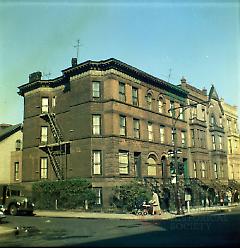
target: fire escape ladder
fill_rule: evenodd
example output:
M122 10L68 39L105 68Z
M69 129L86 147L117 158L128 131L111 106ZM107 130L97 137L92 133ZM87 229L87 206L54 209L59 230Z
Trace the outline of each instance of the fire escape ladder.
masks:
M56 158L54 153L53 153L49 147L47 147L47 149L49 156L51 164L58 180L62 180L64 179L60 164L59 163Z
M52 131L54 137L56 141L57 142L59 143L64 141L63 137L54 117L54 114L49 114L49 113L47 114L48 116L50 127Z

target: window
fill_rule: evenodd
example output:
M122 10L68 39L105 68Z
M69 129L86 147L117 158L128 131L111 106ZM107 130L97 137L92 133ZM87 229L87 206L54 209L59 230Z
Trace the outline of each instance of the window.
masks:
M238 131L237 122L235 119L234 124L234 131L237 132Z
M137 119L133 119L133 125L134 131L133 129L134 138L138 138L139 140L140 136L140 121Z
M43 97L42 100L41 112L44 113L48 113L49 111L49 99L47 97Z
M119 100L125 102L126 101L125 84L120 82L119 83Z
M40 161L40 178L43 179L47 179L48 177L48 162L47 158L41 158Z
M222 150L223 148L223 140L222 136L219 136L219 149Z
M224 178L224 167L222 163L221 168L221 178Z
M219 117L219 121L220 127L223 127L223 124L222 117Z
M15 162L14 165L14 180L17 180L15 181L19 180L19 162Z
M96 195L96 202L95 200L96 205L102 205L102 188L98 187L94 187L93 189Z
M206 109L202 108L202 120L205 121L206 119L205 110Z
M165 126L162 126L161 124L160 129L160 142L163 143L165 142Z
M120 135L122 136L126 136L126 117L124 116L120 116Z
M202 162L201 165L201 174L202 178L205 178L206 176L206 171L205 162Z
M231 139L228 139L228 150L229 154L232 154L232 144Z
M212 135L212 144L213 150L216 150L216 146L215 137L216 136Z
M48 139L48 127L44 126L42 127L41 128L41 143L47 143Z
M101 133L101 115L92 115L92 129L93 135L100 135Z
M20 151L21 149L21 141L19 138L17 141L16 139L15 147L16 151Z
M94 175L101 175L102 173L102 166L101 151L93 151L92 154L92 164L93 168L92 170Z
M56 105L56 96L53 96L52 101L52 107L53 109Z
M175 116L174 103L174 101L170 101L170 113L169 111L170 116L176 117Z
M159 113L163 113L164 111L164 103L162 98L160 97L158 101L158 111Z
M192 109L191 107L191 117L192 119L197 118L197 108L195 105Z
M217 163L214 163L214 178L217 179L218 179L218 172Z
M153 94L149 93L147 95L147 108L150 110L152 110L152 95Z
M147 161L148 165L148 176L156 176L156 164L157 166L156 159L152 156L150 156Z
M128 174L129 172L129 153L126 151L119 151L119 173L122 174Z
M197 168L195 160L193 163L193 177L196 178L197 178Z
M152 123L148 122L148 139L149 141L153 141L153 127Z
M100 98L100 82L96 81L92 82L92 96L95 100L96 99Z
M216 125L216 120L214 115L211 115L210 122L212 125Z
M192 145L194 148L195 144L195 134L194 129L191 129L191 133Z
M138 106L139 105L138 94L138 88L132 87L132 103L134 106Z
M186 146L186 133L187 132L183 131L181 133L181 142L183 147Z
M180 105L179 112L179 119L183 120L184 118L184 113L183 115L184 111L183 113L183 107L184 106Z
M227 126L229 131L231 131L231 120L229 119L227 119Z

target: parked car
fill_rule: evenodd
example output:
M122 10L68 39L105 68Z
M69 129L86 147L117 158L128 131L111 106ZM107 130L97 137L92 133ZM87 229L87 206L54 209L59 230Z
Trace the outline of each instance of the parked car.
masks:
M5 209L3 205L0 205L0 222L1 224L2 220L6 218L5 213L4 215Z
M29 215L32 215L34 210L34 205L32 201L31 201L29 197L23 195L23 192L19 186L15 185L0 185L0 204L2 204L5 210L4 212L12 215L16 215L21 212L21 213L25 213Z

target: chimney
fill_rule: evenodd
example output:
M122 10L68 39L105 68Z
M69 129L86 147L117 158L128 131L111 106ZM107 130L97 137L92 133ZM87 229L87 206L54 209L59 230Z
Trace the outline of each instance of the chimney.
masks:
M207 95L207 89L204 87L202 90L203 93L206 97Z
M39 70L38 72L36 72L29 74L29 83L35 82L36 81L41 80L42 74Z
M184 86L186 86L186 82L187 83L185 78L183 76L181 80L181 85Z
M73 67L77 66L77 58L72 58L72 62L71 60L72 64L72 68Z

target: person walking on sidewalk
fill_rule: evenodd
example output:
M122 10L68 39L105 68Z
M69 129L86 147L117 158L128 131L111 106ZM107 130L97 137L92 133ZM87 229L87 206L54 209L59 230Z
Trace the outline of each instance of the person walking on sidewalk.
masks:
M159 198L156 192L153 192L152 196L152 200L149 201L149 202L152 206L152 213L153 215L156 214L160 215L161 213L160 205L159 202Z

